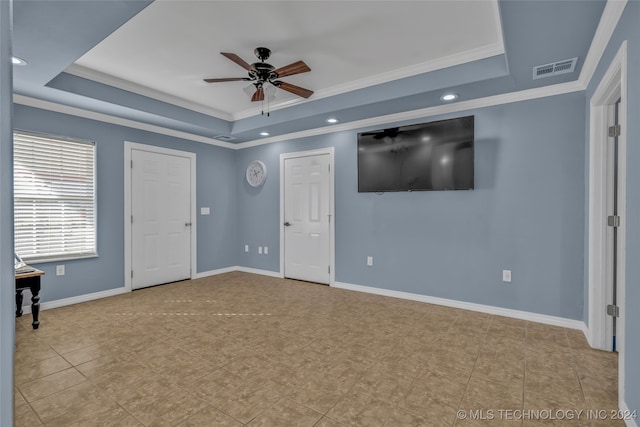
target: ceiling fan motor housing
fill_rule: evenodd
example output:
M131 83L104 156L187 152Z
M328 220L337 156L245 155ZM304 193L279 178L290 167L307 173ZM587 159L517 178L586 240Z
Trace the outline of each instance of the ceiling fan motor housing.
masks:
M272 71L276 68L270 64L262 62L252 63L253 70L249 71L249 76L258 80L262 82L268 81L272 79L277 78L277 74Z

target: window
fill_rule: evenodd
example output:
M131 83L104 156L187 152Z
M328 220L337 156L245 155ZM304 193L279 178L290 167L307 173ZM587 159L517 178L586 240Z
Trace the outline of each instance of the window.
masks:
M87 257L96 255L96 202L95 179L95 143L22 133L14 133L14 203L15 251L27 262L38 262Z

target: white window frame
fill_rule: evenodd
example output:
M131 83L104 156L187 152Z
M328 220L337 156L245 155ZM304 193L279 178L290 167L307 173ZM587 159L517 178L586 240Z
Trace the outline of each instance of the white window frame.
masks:
M14 215L16 252L28 263L35 264L39 263L97 257L97 174L96 169L97 148L95 142L51 135L40 134L16 130L14 134ZM68 224L68 216L65 216L65 208L73 201L82 204L81 211L88 212L87 205L91 206L91 214L76 223L79 228L67 227L57 226L50 229L51 233L44 234L41 228L31 232L18 229L30 221L41 223L50 220L45 212L32 211L28 220L21 219L28 214L20 211L22 203L20 199L27 200L37 206L39 201L44 204L54 201L59 202L49 214L57 216L60 223ZM85 175L72 176L73 165L57 161L62 159L69 160L69 156L77 155L78 165L85 165L74 170L86 169ZM40 141L43 145L38 148L38 162L25 167L25 162L36 161L36 153L32 152L32 157L26 152L28 144L36 145ZM56 180L52 179L48 181L41 178L37 187L38 172L41 176L56 174L62 178ZM87 179L88 185L67 185L76 179ZM69 244L69 236L80 239L81 243L73 242ZM86 147L91 147L90 157L87 154ZM34 187L30 187L29 179L33 180ZM84 153L73 151L83 148ZM30 242L20 242L21 238Z

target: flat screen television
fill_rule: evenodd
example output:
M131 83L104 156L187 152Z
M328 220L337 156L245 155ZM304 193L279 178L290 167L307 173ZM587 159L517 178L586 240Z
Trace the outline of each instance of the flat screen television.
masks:
M387 192L441 190L468 190L474 188L474 115L426 123L358 133L358 192Z

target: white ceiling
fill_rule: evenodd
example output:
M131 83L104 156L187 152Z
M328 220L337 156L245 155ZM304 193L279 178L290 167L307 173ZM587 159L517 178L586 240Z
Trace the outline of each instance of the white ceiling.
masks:
M264 46L273 50L269 62L277 68L299 60L307 62L312 72L288 77L281 80L316 91L311 100L504 53L497 0L465 1L267 1L212 1L156 0L70 66L66 72L228 120L234 120L260 114L260 106L252 103L243 90L249 82L206 83L201 79L219 77L246 77L246 71L218 53L231 51L250 63L258 61L253 52L255 47ZM303 102L302 98L279 90L271 109Z

